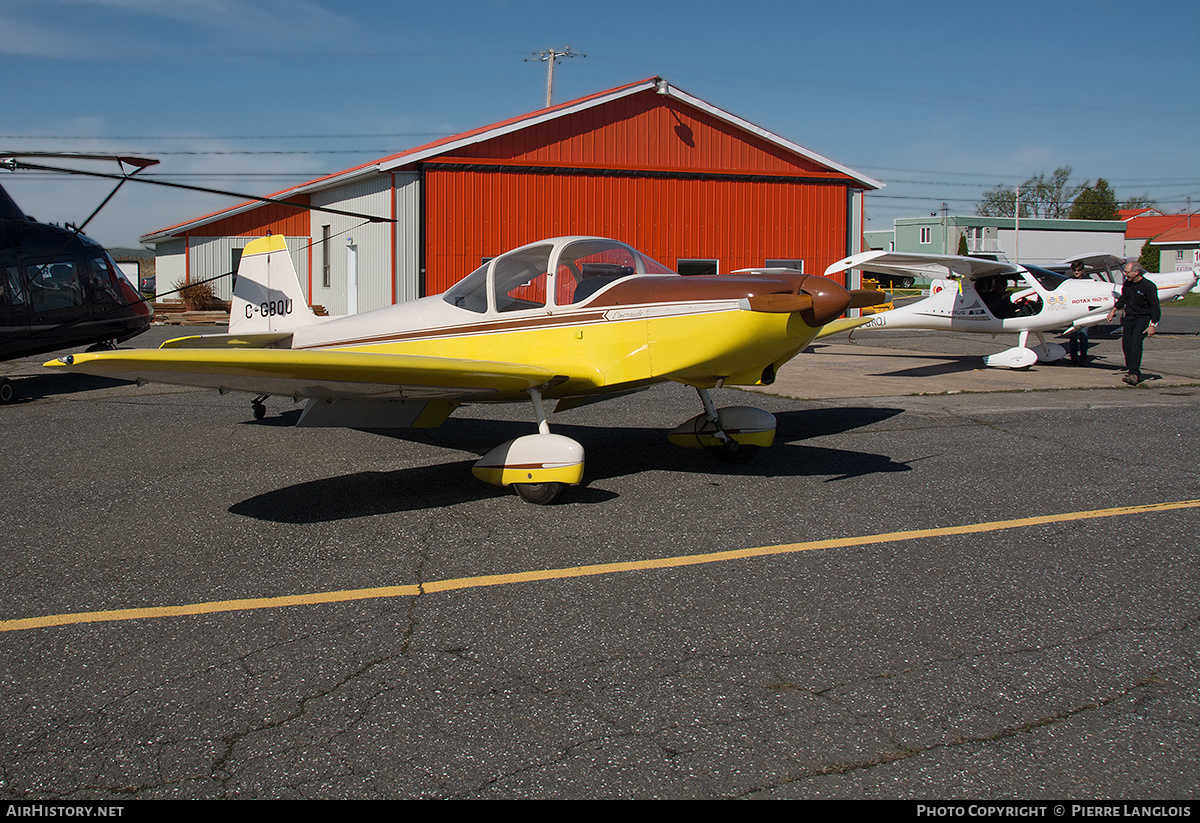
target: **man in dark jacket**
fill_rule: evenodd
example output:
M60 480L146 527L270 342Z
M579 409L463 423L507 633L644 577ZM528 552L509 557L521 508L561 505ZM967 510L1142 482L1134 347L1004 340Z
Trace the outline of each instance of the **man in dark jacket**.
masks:
M1156 284L1143 277L1145 271L1139 264L1131 262L1124 267L1124 281L1120 296L1107 317L1111 322L1117 310L1123 310L1122 343L1128 373L1122 380L1129 385L1137 385L1141 380L1140 370L1144 338L1154 334L1161 315Z

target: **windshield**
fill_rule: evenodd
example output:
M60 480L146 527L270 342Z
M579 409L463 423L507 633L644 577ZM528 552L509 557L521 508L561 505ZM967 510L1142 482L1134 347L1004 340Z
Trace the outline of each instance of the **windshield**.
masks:
M1047 290L1053 291L1060 287L1068 278L1056 273L1040 267L1027 265L1023 267Z
M451 305L471 311L480 313L487 312L487 283L486 279L488 264L485 263L445 292L442 299Z

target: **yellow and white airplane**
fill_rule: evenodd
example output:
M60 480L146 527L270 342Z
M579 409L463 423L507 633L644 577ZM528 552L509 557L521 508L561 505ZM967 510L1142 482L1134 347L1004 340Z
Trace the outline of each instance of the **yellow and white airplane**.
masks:
M282 236L267 236L246 245L239 268L228 334L177 338L156 349L75 354L45 364L51 368L113 377L255 393L255 415L261 417L266 395L308 400L297 425L363 428L436 427L461 403L532 402L538 431L498 446L477 462L472 472L486 483L513 487L527 502L548 503L583 478L584 448L573 440L550 432L543 400L557 399L557 411L668 380L697 388L704 410L668 435L679 446L711 449L719 459L741 462L773 442L776 423L770 412L748 407L715 408L708 389L724 386L770 384L778 368L808 346L824 325L850 309L883 301L879 291L847 291L833 280L780 269L749 270L725 276L681 276L624 243L595 237L562 237L529 244L490 260L444 294L341 318L317 318L308 307Z

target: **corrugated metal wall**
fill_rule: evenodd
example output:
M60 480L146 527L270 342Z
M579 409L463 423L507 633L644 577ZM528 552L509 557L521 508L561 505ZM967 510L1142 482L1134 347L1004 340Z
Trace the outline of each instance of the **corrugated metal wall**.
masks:
M187 254L189 275L189 283L214 278L209 284L216 296L225 300L231 299L234 267L234 249L243 249L254 236L223 236L219 237L189 237ZM308 262L307 247L309 242L307 237L287 236L286 244L303 286L307 280ZM161 284L157 289L163 291ZM177 294L170 297L177 299Z
M666 169L681 171L729 171L830 177L843 180L847 177L704 112L649 90L563 117L537 124L445 154L445 158L474 158L557 166L595 166L643 170Z
M266 236L268 232L288 236L302 236L308 231L308 211L275 204L263 204L246 212L227 217L207 225L202 229L204 236L230 236L259 237ZM309 196L304 195L289 198L299 203L309 203Z
M300 251L307 245L308 211L274 204L265 204L258 208L217 221L201 228L203 235L186 235L188 282L220 278L209 282L216 296L227 301L232 295L232 276L225 276L232 272L233 248L243 248L250 239L270 234L285 234L289 250L303 283L307 280L307 254ZM308 196L297 196L295 201L308 203ZM158 290L165 291L160 284Z
M426 293L439 294L478 266L481 260L534 240L563 235L587 234L611 237L628 243L674 269L677 259L718 259L721 272L765 264L768 259L804 259L806 272L817 273L847 254L848 189L844 184L751 179L688 179L580 174L540 174L478 170L444 170L429 166L426 172Z
M672 268L679 259L717 259L722 273L776 259L804 259L805 271L818 273L850 252L852 194L862 183L684 103L649 90L459 149L425 164L426 294L440 293L479 265L481 259L538 239L569 234L594 234L626 241Z
M396 302L405 302L421 297L421 179L417 172L393 174L395 220L395 262Z
M393 236L390 223L369 223L359 218L313 211L310 215L310 230L313 243L311 258L313 270L311 302L325 306L329 313L337 315L365 311L389 305L393 302L394 272L392 261ZM380 175L353 184L310 195L313 206L326 206L367 215L390 217L392 213L391 175ZM356 250L357 278L357 305L352 307L347 302L348 246L352 240ZM322 277L323 253L321 241L323 226L330 226L330 286L325 288Z

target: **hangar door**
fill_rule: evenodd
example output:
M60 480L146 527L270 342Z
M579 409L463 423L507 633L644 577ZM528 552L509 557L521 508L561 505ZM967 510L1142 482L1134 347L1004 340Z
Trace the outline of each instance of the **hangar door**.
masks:
M439 294L479 266L482 261L529 242L564 235L597 235L627 242L672 268L679 259L716 259L722 272L764 264L768 260L804 260L807 273L818 273L847 254L850 190L844 182L786 177L652 174L540 169L503 169L429 164L425 170L425 294Z

